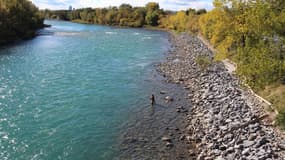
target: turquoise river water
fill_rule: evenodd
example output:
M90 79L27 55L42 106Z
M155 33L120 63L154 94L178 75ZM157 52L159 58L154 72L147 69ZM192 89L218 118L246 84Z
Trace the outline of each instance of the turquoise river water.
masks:
M42 29L40 36L30 40L0 48L0 160L94 160L115 159L118 153L118 138L124 129L124 123L131 119L132 115L147 103L149 103L148 96L152 93L153 84L147 81L154 68L154 63L160 60L169 47L167 33L140 29L123 29L92 25L87 25L58 21L46 21L46 24L52 24L51 28Z

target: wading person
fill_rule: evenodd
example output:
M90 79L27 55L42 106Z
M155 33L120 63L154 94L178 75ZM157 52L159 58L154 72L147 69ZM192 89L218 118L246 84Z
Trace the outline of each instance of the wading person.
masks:
M152 94L150 98L151 105L154 105L155 103L155 98L153 94Z

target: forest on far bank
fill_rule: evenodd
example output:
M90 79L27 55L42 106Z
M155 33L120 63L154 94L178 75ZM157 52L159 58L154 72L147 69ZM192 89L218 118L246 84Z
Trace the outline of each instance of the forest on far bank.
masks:
M142 27L147 25L150 26L159 26L162 19L168 15L172 15L176 13L172 11L166 11L160 8L159 4L154 2L150 2L144 7L134 7L128 4L123 4L118 7L98 8L86 8L70 10L50 10L46 9L41 11L43 17L47 19L54 19L71 21L83 23L95 24L106 25L117 26L138 27ZM197 14L201 14L206 13L206 9L201 9L197 11L193 9L190 9L186 11L186 15L187 14L193 11L193 13Z
M35 36L36 34L36 30L43 27L43 20L45 20L41 16L38 9L31 1L27 0L0 0L0 45L1 45L13 42L18 40L31 38Z

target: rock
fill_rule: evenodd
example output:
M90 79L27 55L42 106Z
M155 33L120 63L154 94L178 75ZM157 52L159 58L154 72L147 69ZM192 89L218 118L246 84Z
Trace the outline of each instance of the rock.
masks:
M176 109L183 109L183 107L181 106L177 106Z
M162 136L162 141L165 141L170 142L171 140L171 138L166 136L164 136L163 138Z
M256 134L250 134L248 138L250 141L254 141L257 137Z
M188 86L183 87L184 89L188 90L192 87Z
M167 96L166 95L165 100L169 101L173 101L173 98L169 96Z
M143 142L146 142L144 143L148 142L148 139L146 139L142 137L138 138L138 141Z
M230 119L226 119L226 121L224 122L229 123L233 121Z
M217 156L219 156L221 153L221 151L216 149L211 152Z
M281 150L285 150L285 143L279 143L278 146Z
M176 106L176 112L180 113L180 112L184 113L189 111L187 110L183 107L182 106L178 106L177 108Z
M243 141L243 146L246 148L251 146L254 145L255 142L253 141L252 141L247 140Z
M217 156L219 157L215 158L215 160L226 160L221 156Z
M189 94L187 95L188 97L189 98L193 97L193 94Z
M220 109L216 108L218 109L214 109L213 112L213 114L219 114L220 113Z
M160 94L166 94L166 91L160 91Z
M234 152L234 148L232 147L228 147L230 148L227 148L226 152L227 150L227 154L232 153Z
M190 150L189 153L190 151L189 156L191 157L195 157L196 155L196 153Z
M244 146L243 148L243 145L235 145L234 148L236 149L243 150Z
M209 143L207 146L207 148L211 148L210 149L212 148L214 144L213 143Z
M167 142L166 145L166 147L173 147L174 146L173 143L169 142Z
M228 129L227 126L219 126L220 129L224 131Z
M234 160L235 158L235 154L233 152L232 154L228 154L226 158L226 159L230 160Z
M257 143L256 148L258 148L265 144L269 142L265 137L262 137Z
M241 153L242 155L247 156L251 153L249 153L250 149L248 148L244 149Z
M197 156L197 160L204 160L205 158L205 156L203 152L201 153Z
M225 139L230 139L231 140L234 136L234 135L230 133L224 136Z
M201 143L202 139L200 138L195 138L195 143Z
M222 151L224 151L228 148L225 146L221 146L218 148Z
M129 137L125 139L126 143L134 143L138 142L138 139Z
M259 160L258 157L253 155L254 156L248 156L247 158L251 160Z
M185 135L181 135L179 139L180 141L181 139L181 141L185 139L187 137Z

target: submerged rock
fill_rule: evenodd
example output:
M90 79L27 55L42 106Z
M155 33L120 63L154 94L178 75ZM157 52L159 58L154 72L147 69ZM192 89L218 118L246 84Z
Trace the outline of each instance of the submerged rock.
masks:
M164 91L160 91L160 94L166 94L168 92Z
M164 136L163 138L162 136L162 141L166 141L170 142L171 140L171 138L166 136Z
M167 142L166 145L166 147L170 147L169 148L174 146L173 143L169 142Z
M173 98L169 96L167 96L166 95L165 100L169 101L173 101Z

